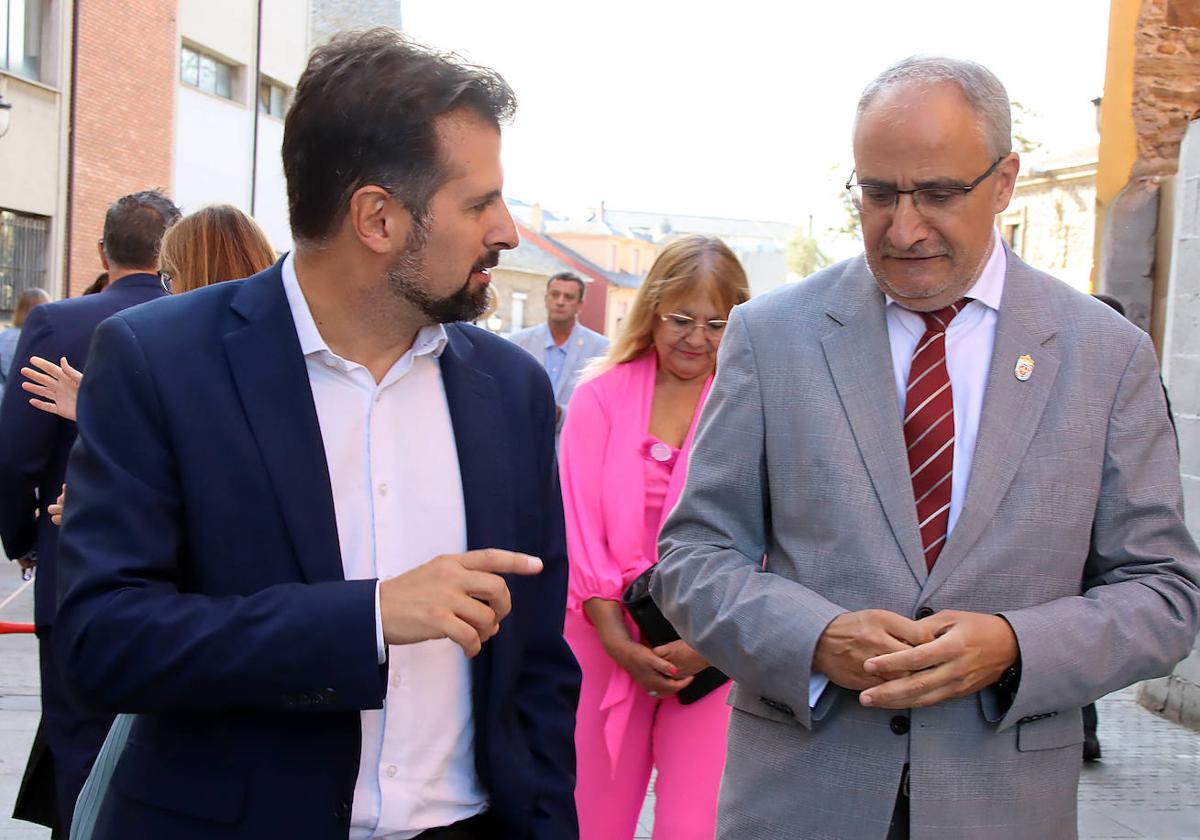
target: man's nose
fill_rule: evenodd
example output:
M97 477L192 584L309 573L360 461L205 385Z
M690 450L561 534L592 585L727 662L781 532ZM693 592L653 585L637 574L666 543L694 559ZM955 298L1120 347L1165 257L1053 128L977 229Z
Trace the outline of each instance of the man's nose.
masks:
M887 231L888 239L894 247L900 250L906 250L927 238L929 234L929 230L926 220L917 207L912 195L899 195L892 213L891 222Z
M520 239L514 220L505 202L497 200L496 204L500 214L493 225L489 230L485 243L490 249L503 250L513 249L518 246Z

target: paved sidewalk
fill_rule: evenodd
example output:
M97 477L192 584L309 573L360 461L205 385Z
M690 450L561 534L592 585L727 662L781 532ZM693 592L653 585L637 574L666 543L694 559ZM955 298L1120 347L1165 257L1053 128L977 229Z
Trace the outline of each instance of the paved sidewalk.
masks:
M1085 767L1080 792L1080 837L1084 840L1124 840L1128 838L1151 838L1155 840L1200 840L1200 735L1151 714L1136 704L1133 688L1104 698L1099 704L1100 730L1105 760ZM32 635L0 635L0 840L48 840L48 830L9 818L39 714L36 642ZM32 621L32 589L28 589L0 613L0 621ZM0 561L0 602L11 594L22 584L15 566ZM653 792L647 798L636 838L650 838L653 820Z

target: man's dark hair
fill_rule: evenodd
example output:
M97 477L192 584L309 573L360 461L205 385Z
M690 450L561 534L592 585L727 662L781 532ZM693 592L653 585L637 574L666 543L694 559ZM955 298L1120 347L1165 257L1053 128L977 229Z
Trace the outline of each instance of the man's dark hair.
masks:
M586 290L586 285L584 280L578 275L573 272L567 271L557 273L550 277L547 284L547 289L554 281L567 281L577 283L580 291L579 300L583 301Z
M1116 298L1110 295L1097 293L1092 296L1107 305L1123 317L1126 315L1125 309L1122 303Z
M157 269L161 241L167 229L182 217L180 210L165 194L156 189L125 195L110 206L106 214L103 233L103 247L110 264L126 269Z
M342 34L313 52L297 87L285 121L282 155L288 193L290 224L295 240L317 242L330 238L347 209L350 196L363 185L379 185L402 203L419 231L427 227L429 202L448 177L439 153L437 118L466 108L497 128L512 117L516 107L515 95L498 73L416 44L393 29L377 28L362 32Z

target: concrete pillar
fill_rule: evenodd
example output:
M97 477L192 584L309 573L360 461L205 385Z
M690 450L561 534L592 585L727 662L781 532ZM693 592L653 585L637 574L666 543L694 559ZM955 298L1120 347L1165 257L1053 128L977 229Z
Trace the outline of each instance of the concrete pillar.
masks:
M1163 340L1163 372L1170 396L1180 439L1181 469L1187 520L1194 537L1200 540L1200 121L1191 121L1181 147L1174 208L1174 245L1167 290L1165 330ZM1139 693L1140 701L1152 710L1200 731L1200 639L1192 652L1168 677L1143 683Z

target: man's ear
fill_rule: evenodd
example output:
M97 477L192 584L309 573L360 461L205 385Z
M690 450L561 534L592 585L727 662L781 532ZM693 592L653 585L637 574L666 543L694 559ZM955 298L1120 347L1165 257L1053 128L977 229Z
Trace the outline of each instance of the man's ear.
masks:
M111 271L110 266L104 246L103 239L97 241L97 245L100 261L105 271Z
M1013 194L1020 169L1020 155L1013 151L999 166L996 173L997 183L994 206L994 213L997 214L1007 209Z
M359 241L367 248L378 255L400 251L405 247L412 224L411 214L385 190L378 185L366 185L355 191L350 198L347 221Z

